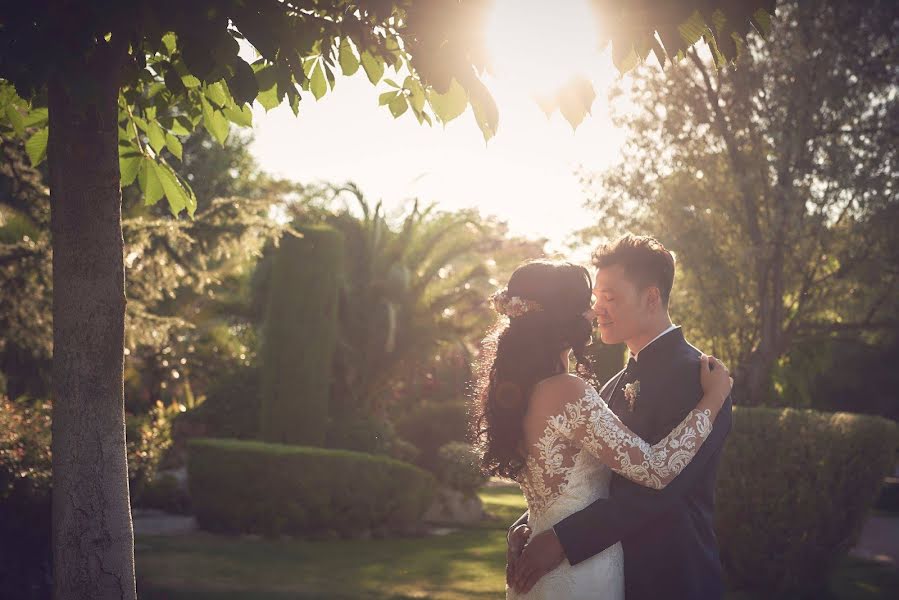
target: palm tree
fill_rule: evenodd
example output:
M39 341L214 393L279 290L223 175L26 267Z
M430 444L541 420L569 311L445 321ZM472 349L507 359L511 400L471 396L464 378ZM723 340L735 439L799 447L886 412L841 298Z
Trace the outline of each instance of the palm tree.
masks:
M461 344L484 324L484 303L490 275L486 257L481 253L472 251L482 233L476 213L466 211L453 213L438 212L433 205L422 208L418 202L392 227L380 201L373 206L354 184L331 188L329 194L317 194L294 208L297 223L325 222L344 234L346 265L339 313L340 335L335 361L335 378L332 405L337 414L359 411L365 414L382 414L390 382L403 368L432 357L441 346ZM344 200L344 209L334 212L330 208L339 200Z

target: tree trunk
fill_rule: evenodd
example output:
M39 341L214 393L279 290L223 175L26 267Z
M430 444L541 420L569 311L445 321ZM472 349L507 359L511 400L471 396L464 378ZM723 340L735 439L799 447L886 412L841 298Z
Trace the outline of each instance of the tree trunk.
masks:
M54 599L136 599L132 522L130 512L124 416L123 363L125 297L117 123L118 55L109 48L100 48L78 67L68 68L48 84L50 132L48 151L50 177L53 266L53 329L52 504Z
M752 352L740 367L735 378L735 401L744 406L759 406L765 404L773 398L772 374L776 358L756 350Z

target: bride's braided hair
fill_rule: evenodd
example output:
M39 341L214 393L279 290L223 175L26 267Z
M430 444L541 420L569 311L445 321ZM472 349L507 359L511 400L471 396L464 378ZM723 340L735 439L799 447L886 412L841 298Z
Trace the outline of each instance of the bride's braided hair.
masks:
M592 379L594 372L585 348L591 341L592 326L582 315L591 306L592 284L589 272L584 267L567 262L535 260L518 267L512 275L506 289L493 297L494 305L501 314L514 315L500 320L483 340L477 367L478 377L472 404L472 433L480 452L483 471L493 475L514 478L524 465L523 444L523 418L527 410L529 398L536 382L564 371L559 356L567 348L572 348L580 374ZM513 297L518 305L527 305L532 309L511 311L505 308Z

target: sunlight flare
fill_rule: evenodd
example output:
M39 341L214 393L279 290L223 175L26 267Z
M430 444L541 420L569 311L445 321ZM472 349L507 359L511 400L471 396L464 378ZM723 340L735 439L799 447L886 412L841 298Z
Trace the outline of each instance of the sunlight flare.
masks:
M586 0L568 0L564 2L550 3L533 0L497 0L488 19L486 35L488 50L496 76L518 92L537 97L553 94L562 86L576 77L590 78L598 63L599 47L595 16Z

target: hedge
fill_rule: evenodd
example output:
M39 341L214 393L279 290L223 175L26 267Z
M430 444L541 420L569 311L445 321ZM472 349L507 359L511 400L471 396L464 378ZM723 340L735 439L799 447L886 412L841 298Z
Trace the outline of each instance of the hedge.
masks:
M720 467L716 501L716 526L724 565L731 589L754 589L764 591L767 597L817 597L828 580L827 575L855 543L884 478L893 466L897 439L897 424L884 418L842 413L824 413L806 410L737 407L734 411L734 425L727 442Z
M268 302L263 330L260 362L262 366L260 431L262 439L270 442L319 446L324 444L327 425L333 354L336 347L338 331L337 313L339 285L342 277L343 251L343 235L335 229L324 226L296 228L303 237L287 234L282 239L273 259Z
M394 417L395 430L400 438L411 443L420 451L415 463L419 466L433 473L438 473L441 467L439 451L445 444L452 442L465 442L468 425L467 407L464 401L446 401L444 402L427 402L416 407L405 410Z
M215 532L306 535L333 531L344 537L352 537L368 530L404 531L413 527L430 504L435 482L430 474L414 466L385 457L350 451L276 444L254 441L204 438L192 440L189 445L188 478L192 503L200 528Z

